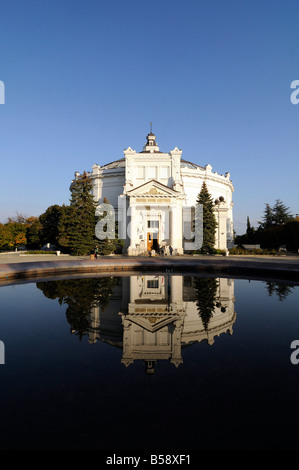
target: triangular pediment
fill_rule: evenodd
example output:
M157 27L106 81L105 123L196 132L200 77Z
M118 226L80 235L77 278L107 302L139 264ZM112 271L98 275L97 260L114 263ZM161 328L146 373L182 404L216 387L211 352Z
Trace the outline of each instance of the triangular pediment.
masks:
M129 196L169 196L173 196L177 197L179 193L171 188L155 180L151 180L127 192Z
M131 314L126 316L126 318L142 328L148 331L153 332L157 331L178 319L178 315L167 315L158 317L150 315L143 316Z

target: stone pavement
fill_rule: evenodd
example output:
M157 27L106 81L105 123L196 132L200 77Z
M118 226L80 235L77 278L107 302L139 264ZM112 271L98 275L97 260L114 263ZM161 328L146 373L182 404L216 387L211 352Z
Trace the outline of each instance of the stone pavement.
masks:
M49 255L26 255L21 252L0 253L0 282L17 279L29 279L51 277L59 275L68 276L81 274L106 274L126 272L186 272L193 274L199 273L218 274L229 276L260 279L268 278L287 280L299 283L299 256L294 255L270 256L238 255L222 256L192 255L144 257L130 257L122 255L99 256L97 260L91 260L89 256Z

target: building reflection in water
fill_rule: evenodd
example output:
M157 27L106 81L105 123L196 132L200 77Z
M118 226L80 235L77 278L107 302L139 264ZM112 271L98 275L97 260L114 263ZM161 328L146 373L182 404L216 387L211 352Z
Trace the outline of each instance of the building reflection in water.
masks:
M98 340L107 342L122 349L122 363L127 367L136 360L143 360L145 364L147 373L153 373L156 361L168 360L177 367L183 362L182 355L182 348L197 342L206 341L211 345L219 335L227 333L232 334L236 316L234 309L234 283L233 279L169 275L139 275L120 278L118 285L114 287L109 303L104 309L99 303L93 306L90 313L89 327L86 332L92 345Z

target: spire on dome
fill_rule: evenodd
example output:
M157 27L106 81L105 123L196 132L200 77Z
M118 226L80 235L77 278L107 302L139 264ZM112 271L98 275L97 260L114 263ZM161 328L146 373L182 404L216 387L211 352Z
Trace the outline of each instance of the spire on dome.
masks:
M152 132L152 122L150 122L150 132L147 136L147 141L144 147L143 148L143 152L147 152L152 153L159 152L159 148L157 143L156 141L156 137Z

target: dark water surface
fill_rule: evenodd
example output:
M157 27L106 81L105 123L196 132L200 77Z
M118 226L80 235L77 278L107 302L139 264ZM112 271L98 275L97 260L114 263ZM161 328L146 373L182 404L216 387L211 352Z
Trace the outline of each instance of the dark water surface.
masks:
M253 280L144 274L118 278L98 277L9 285L0 287L0 340L5 344L5 364L0 365L0 449L22 449L117 450L135 449L155 451L174 449L183 453L193 450L226 449L299 449L299 365L291 362L291 343L299 338L299 286Z

